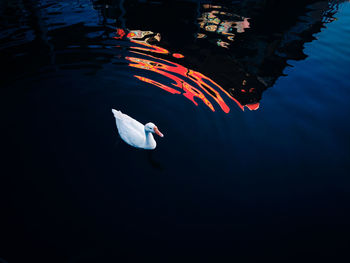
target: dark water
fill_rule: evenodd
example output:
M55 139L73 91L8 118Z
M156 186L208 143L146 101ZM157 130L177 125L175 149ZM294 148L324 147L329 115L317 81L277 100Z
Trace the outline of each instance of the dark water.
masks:
M1 212L0 239L0 262L271 262L316 262L324 258L331 262L348 262L350 181L349 176L350 146L349 134L350 62L350 3L338 1L228 1L224 2L168 1L39 1L1 0L0 5L0 32L2 148L3 152L0 181ZM144 123L155 122L166 137L157 139L157 150L150 152L131 148L118 137L111 108L119 109Z

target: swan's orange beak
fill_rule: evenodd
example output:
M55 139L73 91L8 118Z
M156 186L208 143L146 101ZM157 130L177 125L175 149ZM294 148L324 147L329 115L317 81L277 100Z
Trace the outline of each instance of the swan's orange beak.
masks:
M158 136L163 137L165 136L159 131L157 127L154 127L154 131Z

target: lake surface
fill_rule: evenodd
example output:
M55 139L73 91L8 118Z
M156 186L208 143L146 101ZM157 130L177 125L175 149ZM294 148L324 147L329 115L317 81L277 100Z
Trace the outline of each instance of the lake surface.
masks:
M38 1L0 0L0 32L2 148L3 153L0 180L1 215L0 226L0 262L243 262L315 262L322 258L332 262L349 262L350 145L349 101L350 95L350 3L342 1L174 1L121 1L105 0ZM157 148L153 151L138 150L127 145L118 136L111 108L118 109L143 123L154 122L164 134L164 138L157 138Z

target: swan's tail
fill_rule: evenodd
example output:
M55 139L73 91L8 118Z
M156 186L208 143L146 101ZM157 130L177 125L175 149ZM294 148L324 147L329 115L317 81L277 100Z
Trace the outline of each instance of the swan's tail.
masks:
M121 119L123 115L121 111L118 111L114 109L112 109L112 112L115 118Z

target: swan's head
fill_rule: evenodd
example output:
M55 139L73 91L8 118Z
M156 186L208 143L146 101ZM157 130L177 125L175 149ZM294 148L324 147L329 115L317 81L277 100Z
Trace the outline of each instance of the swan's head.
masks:
M159 130L155 124L151 123L147 123L145 126L145 131L154 133L161 137L165 137L164 136Z

